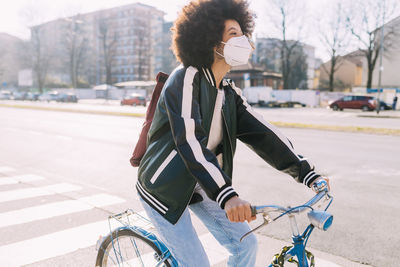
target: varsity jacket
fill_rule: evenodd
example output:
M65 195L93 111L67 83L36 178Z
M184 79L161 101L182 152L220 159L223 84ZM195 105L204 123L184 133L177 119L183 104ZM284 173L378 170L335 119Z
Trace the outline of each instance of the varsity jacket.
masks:
M272 125L266 121L250 107L240 89L236 87L232 81L223 80L222 85L225 96L222 109L223 125L223 139L215 154L207 149L207 145L217 92L214 77L210 69L203 68L199 70L193 67L185 67L181 66L174 70L166 82L160 96L152 123L147 136L147 148L139 166L136 187L140 195L146 202L166 219L173 224L177 222L189 203L197 201L199 196L193 194L196 183L200 185L209 198L217 202L223 210L226 201L234 196L238 195L232 186L232 177L233 159L236 147L236 139L241 140L263 159L273 167L290 175L297 181L309 186L320 175L314 172L314 166L306 159L296 153L290 141L278 130ZM222 152L222 167L218 162L216 156Z

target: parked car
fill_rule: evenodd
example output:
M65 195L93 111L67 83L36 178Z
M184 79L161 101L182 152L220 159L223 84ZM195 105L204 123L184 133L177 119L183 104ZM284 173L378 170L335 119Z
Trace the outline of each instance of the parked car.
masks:
M134 93L129 96L125 97L120 103L122 105L130 105L134 106L141 105L146 106L146 100L144 96L137 94Z
M53 101L57 101L58 97L58 92L54 91L50 92L47 92L40 95L38 99L41 101L46 101L48 102Z
M25 100L33 101L37 101L40 95L39 93L28 92L26 96Z
M56 101L59 102L68 102L77 103L78 101L78 100L77 96L73 93L60 93L60 95L59 93Z
M13 97L14 100L25 100L27 95L27 93L25 92L14 92Z
M0 91L0 100L10 100L12 96L11 92L10 91L2 90L4 91Z
M364 111L368 111L373 110L377 107L376 106L377 103L375 98L370 96L359 96L349 95L341 98L335 101L330 104L330 108L331 108L336 111L338 110L349 109L361 109Z

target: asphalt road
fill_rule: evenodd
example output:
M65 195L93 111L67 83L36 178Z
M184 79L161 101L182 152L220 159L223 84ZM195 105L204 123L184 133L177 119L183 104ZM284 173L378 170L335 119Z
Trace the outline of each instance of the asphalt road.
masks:
M57 234L69 235L72 228L82 231L82 225L90 225L92 230L97 230L97 222L104 221L109 214L119 212L129 207L140 208L135 191L136 170L130 166L128 161L140 129L142 119L122 117L79 114L6 108L0 108L0 184L0 218L0 256L0 262L5 259L4 252L22 252L11 256L23 264L33 263L32 266L93 266L96 253L93 244L86 244L87 240L74 237L68 242ZM399 159L400 137L284 128L282 130L293 142L297 151L311 159L319 171L331 178L332 193L335 198L330 210L335 216L333 227L327 232L315 231L309 243L311 248L357 262L378 266L398 266L400 242L399 192L400 168ZM245 146L239 143L235 159L234 186L243 198L255 204L299 204L312 197L313 193L287 176L271 168ZM287 240L290 235L288 222L284 219L275 224L268 226L259 232L261 237ZM62 193L54 193L42 196L28 197L9 193L63 183ZM78 209L62 214L56 216L58 203L71 201L94 202L95 208ZM33 245L41 245L40 253L29 256L26 248ZM341 266L350 266L348 261L341 261L333 256L326 256ZM48 212L37 211L36 206L48 207ZM88 196L97 196L101 201L87 200ZM30 178L15 176L33 174ZM199 226L199 232L204 233L204 227ZM50 247L46 241L54 240ZM56 248L64 248L60 252Z

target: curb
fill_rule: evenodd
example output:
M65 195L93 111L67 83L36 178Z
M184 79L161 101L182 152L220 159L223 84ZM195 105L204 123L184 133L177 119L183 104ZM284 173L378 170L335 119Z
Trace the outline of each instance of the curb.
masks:
M289 122L275 121L268 121L272 124L279 127L291 128L310 129L319 130L334 131L372 134L391 135L400 136L400 129L380 128L369 127L353 126L326 125L309 124ZM0 107L5 107L27 109L64 112L81 113L99 115L123 116L132 117L144 118L146 114L142 113L121 112L115 111L84 110L80 109L58 108L38 106L21 105L15 104L6 104L0 103Z
M383 118L396 119L400 119L400 116L386 115L357 115L357 117L368 118Z

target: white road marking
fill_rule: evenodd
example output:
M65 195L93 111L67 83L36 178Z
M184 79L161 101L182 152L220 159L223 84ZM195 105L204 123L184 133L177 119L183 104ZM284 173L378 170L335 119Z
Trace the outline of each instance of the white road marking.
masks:
M0 247L0 261L2 265L11 267L29 264L54 257L63 255L77 250L81 248L85 248L96 244L99 235L106 235L109 231L108 221L106 220L80 226L30 239L14 243Z
M16 184L22 182L28 182L42 180L46 179L44 177L32 174L27 174L29 175L22 175L7 177L0 177L0 185Z
M58 202L16 210L3 213L0 213L0 227L4 227L14 225L45 219L68 214L92 209L96 207L100 207L107 206L119 203L125 202L125 200L118 197L105 194L100 194L92 196L86 197L74 200L69 200Z
M14 243L0 247L0 262L3 266L7 266L11 267L24 265L59 256L72 252L81 248L86 248L95 245L100 235L101 236L105 236L110 233L109 223L108 220L104 220L98 222L87 224L53 233L30 239ZM113 220L111 228L113 229L117 226L122 226L114 221ZM140 215L145 216L144 211L138 212ZM11 257L8 255L18 255L18 257ZM135 225L138 223L130 221Z
M0 166L0 173L7 173L16 171L15 169L7 166Z
M61 184L56 184L48 186L32 188L28 188L8 191L0 192L0 203L4 202L36 197L64 193L68 192L81 190L82 188L78 186L66 183L59 183Z

